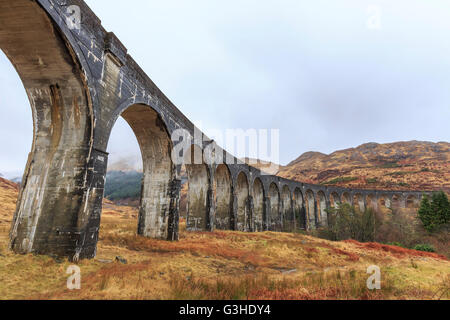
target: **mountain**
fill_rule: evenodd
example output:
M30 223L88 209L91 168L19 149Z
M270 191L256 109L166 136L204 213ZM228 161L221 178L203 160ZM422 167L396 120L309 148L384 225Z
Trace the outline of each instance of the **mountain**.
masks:
M16 208L16 203L19 191L19 185L8 180L4 179L0 177L0 224L9 225L11 219L14 212Z
M276 175L280 168L280 165L272 162L269 162L256 159L248 158L244 158L240 159L242 162L247 164L264 172L267 174L272 175Z
M109 171L106 176L105 189L104 197L109 200L123 202L125 199L127 206L139 200L141 193L141 188L143 173L135 171Z
M352 148L335 152L329 155L317 152L307 152L286 166L280 168L278 175L286 178L309 183L328 185L333 185L357 188L384 189L401 190L405 189L416 190L443 190L450 193L450 143L446 142L438 143L415 141L384 144L370 143L364 144L356 148Z

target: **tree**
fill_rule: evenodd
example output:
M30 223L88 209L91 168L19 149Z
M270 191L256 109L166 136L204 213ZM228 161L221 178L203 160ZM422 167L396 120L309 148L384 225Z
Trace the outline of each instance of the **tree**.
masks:
M424 227L428 232L432 233L439 227L450 223L450 203L447 196L444 192L433 193L432 197L431 202L428 196L424 195L418 214L419 218L422 222Z
M320 229L320 236L329 240L336 241L352 239L362 242L374 241L375 235L375 231L377 223L375 213L372 209L367 209L362 212L350 205L345 203L338 206L338 208L332 208L327 210L328 216L328 227Z

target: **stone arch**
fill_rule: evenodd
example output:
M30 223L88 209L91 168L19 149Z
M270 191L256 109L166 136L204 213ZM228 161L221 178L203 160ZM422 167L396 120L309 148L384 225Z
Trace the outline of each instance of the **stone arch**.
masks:
M366 197L366 204L368 209L377 210L377 206L376 195L374 194L368 194Z
M338 207L341 202L339 195L337 192L333 192L331 193L330 194L330 206L333 208L338 208Z
M398 194L393 194L391 199L392 203L392 209L399 209L403 207L403 202L402 204L403 199L402 195Z
M74 260L93 257L96 251L100 218L100 209L94 210L95 205L101 203L103 192L102 185L91 186L89 180L95 170L88 173L89 168L103 167L107 154L93 150L92 140L94 127L92 102L85 75L90 73L81 58L75 54L75 49L67 38L71 35L62 31L37 2L24 0L11 1L1 0L0 5L0 48L15 67L27 92L33 114L33 143L24 174L11 229L11 249L19 253L51 254L58 256L67 256Z
M256 178L253 184L252 192L254 211L254 231L260 232L265 230L265 224L266 219L264 207L264 202L265 196L264 187L260 178Z
M352 205L352 202L351 197L349 192L344 192L341 197L342 203L346 203L347 204Z
M130 126L136 137L140 148L143 164L143 176L141 188L141 195L139 211L138 234L147 237L162 239L166 239L171 238L172 233L170 229L174 227L178 228L178 216L174 213L177 206L178 196L178 191L173 194L173 190L179 190L179 185L177 184L175 167L171 159L172 143L166 125L157 112L149 106L141 104L134 104L125 109L121 115Z
M317 213L319 220L319 224L322 226L327 226L328 222L327 221L327 202L325 194L323 191L319 191L317 194L317 208L318 213Z
M214 190L215 202L216 215L215 216L215 227L220 230L232 230L234 225L234 220L232 208L232 196L233 192L232 187L232 180L230 170L225 164L221 164L217 167L214 178L215 186Z
M236 219L236 230L241 231L249 231L252 229L251 222L252 217L250 216L249 207L249 185L247 176L244 172L240 172L237 178L236 185L237 210Z
M184 158L188 181L187 208L187 221L186 223L188 231L211 231L212 228L210 214L211 200L212 192L210 184L210 172L208 167L204 162L202 149L196 145L191 145L191 146L184 156Z
M412 195L408 195L406 199L406 207L409 209L414 209L419 207L420 203L418 197L414 196L416 195L410 194Z
M303 195L300 188L296 188L294 192L294 212L296 227L299 230L306 230L307 221L306 212Z
M295 222L292 205L292 200L291 193L289 188L286 184L282 190L282 196L281 194L283 212L282 213L282 227L283 231L290 232L294 230Z
M306 205L306 213L308 221L308 227L310 228L314 228L316 227L318 223L318 219L317 214L315 208L315 196L313 191L311 190L307 190L305 199Z
M359 212L364 212L365 208L364 199L363 195L360 193L355 193L353 197L353 199L352 204L355 209L361 211Z
M269 230L272 231L281 231L280 205L280 194L279 189L276 183L272 183L269 188L269 195L270 209L269 226Z
M386 194L380 194L378 197L378 210L384 213L388 212L391 207L391 202L389 196Z

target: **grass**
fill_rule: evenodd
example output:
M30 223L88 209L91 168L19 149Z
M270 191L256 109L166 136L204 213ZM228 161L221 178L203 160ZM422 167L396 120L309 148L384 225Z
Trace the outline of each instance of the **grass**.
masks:
M81 276L81 290L70 291L66 288L68 261L58 262L48 256L16 255L7 249L10 222L14 205L9 207L10 212L3 212L4 220L0 220L0 282L0 299L111 299L115 300L126 299L138 300L155 299L322 299L450 299L449 260L436 254L374 244L362 244L354 241L340 242L330 242L302 234L278 233L268 232L255 234L226 231L217 231L213 233L190 233L185 230L185 224L181 223L180 242L169 242L139 237L135 234L137 222L137 210L129 207L118 207L106 202L103 213L97 259L80 262ZM367 268L372 265L378 265L382 271L382 290L372 292L366 288ZM129 262L125 265L115 261L116 256L124 257Z

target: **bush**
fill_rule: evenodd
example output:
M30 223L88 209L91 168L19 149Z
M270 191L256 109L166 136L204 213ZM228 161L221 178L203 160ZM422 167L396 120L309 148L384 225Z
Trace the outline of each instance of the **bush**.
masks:
M418 251L429 252L435 253L436 251L434 247L428 244L421 244L414 246L414 248L413 249Z
M374 241L376 228L378 224L375 212L371 209L367 209L363 213L347 203L341 205L337 208L328 209L328 227L319 230L319 236L332 241L338 241L350 239L356 240L362 242L367 242Z
M403 248L406 248L402 243L398 242L390 242L392 243L387 243L387 245L395 246Z

